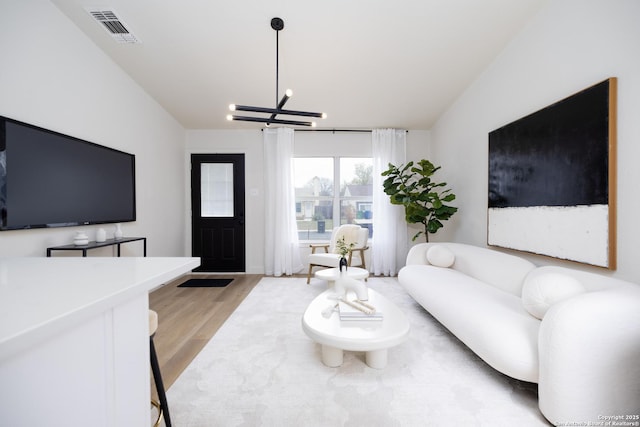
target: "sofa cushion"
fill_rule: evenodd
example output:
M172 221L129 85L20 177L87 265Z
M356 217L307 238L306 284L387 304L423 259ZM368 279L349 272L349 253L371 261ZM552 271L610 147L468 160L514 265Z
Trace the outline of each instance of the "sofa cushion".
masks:
M426 256L427 260L430 264L434 266L447 268L452 266L455 260L455 256L453 252L445 246L441 245L435 245L430 247L427 251Z
M555 304L586 291L585 286L575 278L571 276L559 273L552 272L543 274L533 275L526 276L522 291L522 303L525 309L533 316L539 319L543 318L549 308Z

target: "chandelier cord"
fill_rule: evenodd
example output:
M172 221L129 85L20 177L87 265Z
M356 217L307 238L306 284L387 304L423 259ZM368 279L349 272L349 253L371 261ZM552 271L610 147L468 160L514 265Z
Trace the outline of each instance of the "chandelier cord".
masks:
M276 109L279 102L279 31L277 30L275 31L276 35L276 86L275 101Z

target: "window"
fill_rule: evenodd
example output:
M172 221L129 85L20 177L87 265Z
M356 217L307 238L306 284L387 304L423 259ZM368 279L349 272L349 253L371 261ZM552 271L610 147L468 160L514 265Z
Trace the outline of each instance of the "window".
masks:
M234 186L233 179L233 163L201 163L201 211L200 215L203 217L233 217L234 213L234 209L233 190Z
M296 206L297 223L300 240L326 241L330 239L332 229L336 226L349 223L358 224L369 229L370 237L372 233L372 159L359 157L299 157L294 159L294 175Z

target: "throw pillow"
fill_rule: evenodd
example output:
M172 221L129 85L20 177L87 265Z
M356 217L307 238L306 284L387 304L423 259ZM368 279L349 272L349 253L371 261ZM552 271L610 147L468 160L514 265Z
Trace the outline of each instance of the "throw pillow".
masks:
M571 276L559 273L546 273L537 275L527 276L522 291L522 303L525 309L533 316L542 320L549 308L555 304L586 291L585 287L578 280Z
M447 268L452 266L455 260L455 256L453 252L445 246L441 245L435 245L430 247L427 251L426 256L427 260L431 265L441 267Z

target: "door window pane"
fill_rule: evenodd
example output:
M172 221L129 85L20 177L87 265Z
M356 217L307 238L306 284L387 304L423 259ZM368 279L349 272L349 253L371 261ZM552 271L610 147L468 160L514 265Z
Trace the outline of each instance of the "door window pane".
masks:
M203 163L201 166L201 217L234 217L233 180L233 163Z

